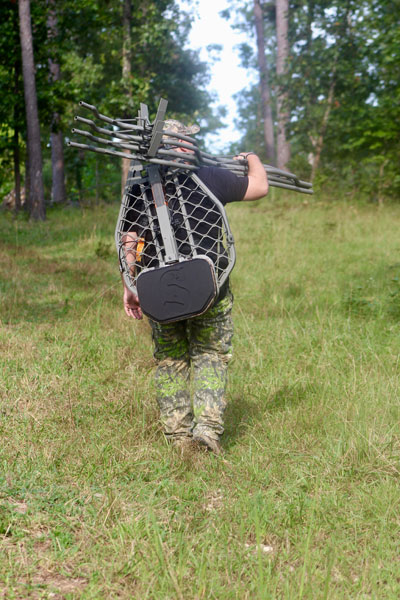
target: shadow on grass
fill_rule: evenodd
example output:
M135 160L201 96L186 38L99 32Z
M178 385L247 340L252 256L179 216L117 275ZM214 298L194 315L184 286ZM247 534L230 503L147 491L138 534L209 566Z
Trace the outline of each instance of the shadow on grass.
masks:
M0 320L5 325L18 325L24 323L31 325L64 321L72 321L79 320L80 315L84 316L89 307L96 309L100 301L111 302L116 305L117 311L117 300L113 298L114 290L115 285L110 291L105 293L100 291L96 294L95 292L79 293L75 292L63 294L61 298L53 300L47 300L44 298L32 296L25 302L21 299L11 299L2 305L0 311Z
M228 404L225 422L226 428L224 447L229 448L236 444L236 440L240 438L244 429L248 429L254 424L265 419L267 415L293 408L306 401L312 396L316 395L317 390L314 384L310 383L305 385L294 384L293 386L285 385L267 395L264 399L259 398L247 398L237 395L232 396Z
M120 285L114 256L107 259L91 256L73 260L69 259L45 257L39 251L25 249L18 258L18 263L14 258L0 264L0 294L4 297L0 309L0 318L4 324L17 324L25 321L29 323L40 323L69 318L71 311L75 314L85 311L90 304L98 301L115 297L115 288Z
M306 400L312 395L316 394L316 388L315 384L309 383L305 385L294 384L293 386L285 385L278 389L269 397L266 407L268 413L272 413L276 411L296 406L301 402Z

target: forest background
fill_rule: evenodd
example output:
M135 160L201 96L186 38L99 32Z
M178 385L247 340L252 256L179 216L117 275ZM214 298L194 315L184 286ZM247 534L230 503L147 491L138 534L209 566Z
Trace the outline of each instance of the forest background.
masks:
M117 0L38 0L34 2L9 0L0 6L0 98L0 196L4 197L13 189L17 211L27 195L26 207L32 218L44 218L47 205L67 202L90 203L118 198L121 184L120 161L82 153L66 146L79 100L85 99L107 114L126 118L135 116L140 102L147 103L153 116L160 96L169 100L168 116L201 123L202 137L222 126L224 108L212 109L212 95L208 89L209 68L187 44L192 14L184 11L172 0L143 1ZM259 84L249 86L237 96L239 116L237 125L243 137L229 152L244 148L258 152L265 161L293 171L303 178L314 180L317 187L338 197L362 198L381 203L386 199L398 196L400 181L398 172L400 107L400 4L396 1L311 0L266 2L248 0L244 2L233 1L224 15L233 26L247 32L249 43L240 44L238 58L247 69L258 71ZM30 35L20 13L29 7L33 49L34 69L24 69L20 43ZM38 126L28 134L35 117L32 107L37 94ZM42 170L43 186L28 178L30 167L37 177ZM33 74L36 91L26 89ZM214 57L218 51L217 43L211 50Z
M197 453L184 457L166 445L159 427L152 378L151 338L147 321L133 322L124 316L120 278L112 243L121 190L121 160L75 150L66 146L79 100L87 100L107 114L125 115L147 102L152 116L160 96L169 98L169 116L200 122L203 134L217 129L224 113L211 111L207 66L185 45L191 20L170 1L7 1L0 3L1 197L18 187L29 193L23 211L0 211L0 598L139 599L181 598L231 600L399 598L400 412L399 404L400 290L399 233L399 2L384 1L290 2L288 11L265 1L233 1L225 16L233 26L248 31L249 43L239 48L242 62L260 75L260 83L238 95L242 139L237 146L259 152L265 161L286 165L304 179L314 178L314 197L272 189L267 199L227 207L239 259L233 273L235 337L230 373L223 458ZM35 69L25 70L21 61L21 10L27 26L26 10L30 7ZM24 82L35 74L39 131L26 117ZM27 173L40 155L42 185L27 185ZM35 187L43 196L29 197ZM61 147L63 161L55 160Z

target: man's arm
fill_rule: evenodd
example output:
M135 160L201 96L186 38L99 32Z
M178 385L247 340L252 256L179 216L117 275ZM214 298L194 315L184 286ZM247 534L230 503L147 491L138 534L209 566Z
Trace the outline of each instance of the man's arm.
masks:
M123 298L124 310L128 317L131 317L135 319L142 319L143 316L139 301L138 296L127 287L122 275L123 289L124 287ZM131 232L124 235L122 240L124 245L125 255L131 273L133 276L136 268L138 237L136 232Z
M139 320L143 318L143 314L140 305L139 300L137 295L133 293L130 289L128 289L122 277L124 291L123 295L123 299L124 309L127 316L135 319L139 319Z
M268 192L269 187L268 182L267 174L261 161L255 153L241 153L237 156L247 158L248 166L248 186L243 200L255 200L264 197Z

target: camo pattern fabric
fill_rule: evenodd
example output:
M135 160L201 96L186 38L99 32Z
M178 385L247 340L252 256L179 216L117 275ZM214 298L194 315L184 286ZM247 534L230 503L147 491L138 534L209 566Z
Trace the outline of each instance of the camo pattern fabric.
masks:
M232 313L233 297L229 289L226 296L203 315L179 322L164 324L150 321L155 349L154 354L157 364L155 380L161 421L167 438L185 436L204 433L217 440L224 430L223 417L226 405L225 395L228 363L231 357L233 329Z

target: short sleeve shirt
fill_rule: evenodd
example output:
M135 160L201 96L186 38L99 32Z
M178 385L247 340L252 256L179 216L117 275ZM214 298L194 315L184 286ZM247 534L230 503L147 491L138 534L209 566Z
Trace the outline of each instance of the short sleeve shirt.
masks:
M243 200L247 190L248 184L248 177L240 177L228 170L218 167L201 167L196 173L198 176L213 193L222 204L225 205L231 202L235 202Z

